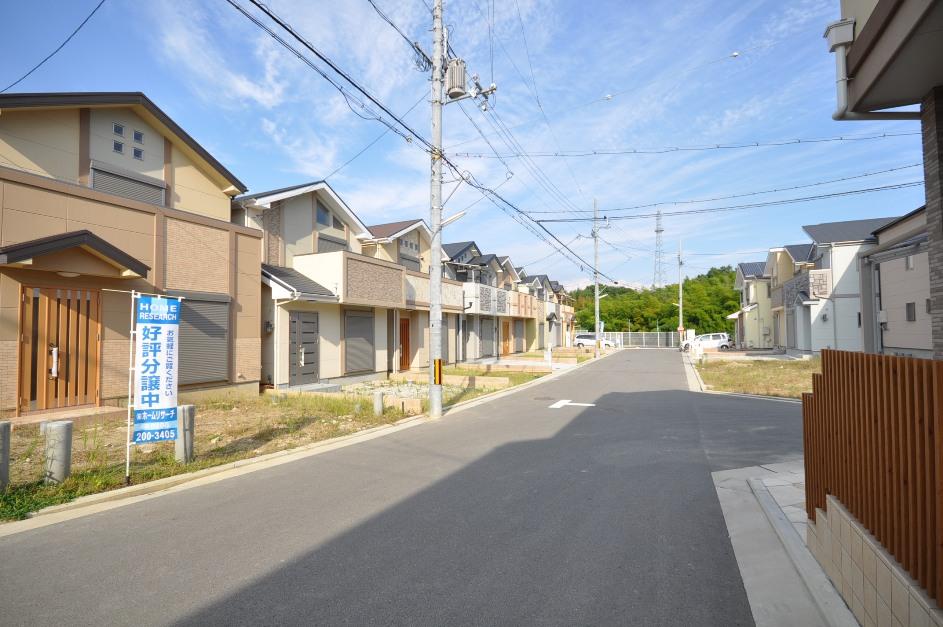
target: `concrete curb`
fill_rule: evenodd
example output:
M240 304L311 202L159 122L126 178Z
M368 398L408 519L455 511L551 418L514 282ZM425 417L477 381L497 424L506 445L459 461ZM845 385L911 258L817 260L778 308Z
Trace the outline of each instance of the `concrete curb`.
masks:
M377 426L351 434L271 453L126 487L81 497L69 502L45 508L32 513L25 520L0 523L0 538L135 503L150 498L219 481L313 456L367 441L423 424L436 423L426 415L407 417L391 424ZM550 374L520 385L486 394L479 397L443 407L445 417L566 375L598 360L590 360L573 367ZM599 357L602 359L616 353L614 352Z
M730 396L773 401L784 402L796 404L801 403L802 400L783 397L714 390L709 390L703 381L690 355L686 353L684 357L688 379L689 391L718 395ZM693 377L696 386L691 382Z
M837 592L782 510L777 504L761 479L749 479L748 483L770 524L779 538L826 623L834 627L858 627L858 622Z

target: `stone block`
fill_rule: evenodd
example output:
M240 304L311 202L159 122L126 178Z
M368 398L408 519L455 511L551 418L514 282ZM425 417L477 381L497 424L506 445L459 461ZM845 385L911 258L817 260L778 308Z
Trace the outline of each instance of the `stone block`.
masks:
M891 609L894 616L904 625L909 625L910 596L909 587L906 581L896 573L892 573L891 581L892 595Z
M876 560L876 586L878 597L883 600L889 607L892 601L892 576L890 570L883 560Z

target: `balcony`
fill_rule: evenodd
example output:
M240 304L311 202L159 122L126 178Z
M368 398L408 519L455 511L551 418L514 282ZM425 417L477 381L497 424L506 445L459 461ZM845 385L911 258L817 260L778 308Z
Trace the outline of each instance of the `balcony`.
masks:
M428 309L430 301L430 279L428 275L410 270L404 270L405 306L410 309ZM442 278L442 306L445 311L461 312L463 308L463 292L462 283L448 279Z
M341 304L361 305L374 307L401 308L406 306L404 274L406 270L397 264L368 257L346 251L301 255L294 256L294 268L336 294ZM428 301L428 286L426 290Z
M464 311L469 314L529 318L537 317L541 312L540 302L532 295L466 281L463 285L465 304L471 306Z

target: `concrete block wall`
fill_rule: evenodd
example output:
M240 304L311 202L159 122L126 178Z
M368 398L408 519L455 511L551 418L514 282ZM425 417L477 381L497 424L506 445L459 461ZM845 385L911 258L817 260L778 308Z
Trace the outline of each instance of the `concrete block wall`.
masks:
M826 503L827 511L816 510L816 520L807 524L807 545L861 625L865 626L930 627L943 627L943 612L870 533L832 496L827 496Z

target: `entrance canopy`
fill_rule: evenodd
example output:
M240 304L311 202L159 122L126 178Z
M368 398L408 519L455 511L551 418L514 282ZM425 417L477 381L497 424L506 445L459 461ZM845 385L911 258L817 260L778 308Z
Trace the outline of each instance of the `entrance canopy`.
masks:
M113 278L145 278L150 269L148 265L131 256L88 230L80 230L0 247L0 266L4 266L56 272L64 276L92 275Z

